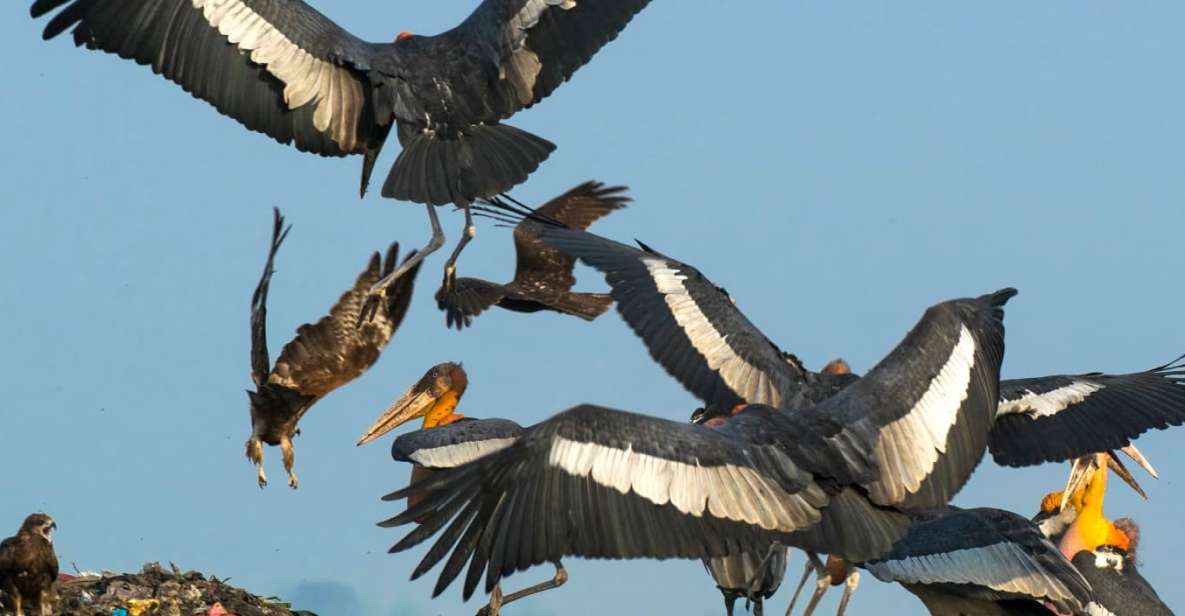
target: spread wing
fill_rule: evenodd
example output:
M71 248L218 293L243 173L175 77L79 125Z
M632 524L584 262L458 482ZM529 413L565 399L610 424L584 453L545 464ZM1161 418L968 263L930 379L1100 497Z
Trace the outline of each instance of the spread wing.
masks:
M867 458L834 456L823 436L839 429L825 417L796 416L767 407L752 407L720 429L660 419L583 404L526 429L514 444L454 469L437 471L428 479L387 496L388 500L423 494L423 500L381 525L395 526L419 519L423 523L391 549L400 552L446 528L412 575L417 578L448 556L435 590L438 595L469 565L463 594L470 596L484 574L487 593L500 578L518 570L571 555L599 558L699 558L762 551L773 541L851 556L883 553L900 537L908 520L900 514L876 508L845 483L869 471Z
M473 319L489 308L502 300L507 294L506 286L475 278L456 278L450 288L441 287L437 292L435 297L438 307L446 313L446 326L455 327L459 330L470 325Z
M965 510L949 507L931 513L913 524L908 533L889 553L862 565L881 581L908 584L941 585L943 590L970 597L996 600L1023 599L1054 603L1065 612L1079 613L1091 600L1090 586L1084 578L1031 521L1007 511L987 508Z
M1017 292L1010 288L972 299L947 301L931 307L897 347L861 379L815 407L816 411L834 416L845 428L835 440L842 450L854 455L871 449L879 472L875 480L865 485L873 502L913 509L945 505L962 486L981 460L994 419L998 400L999 372L1004 352L1003 305Z
M1071 459L1079 456L1126 447L1130 441L1149 429L1163 429L1185 423L1185 355L1169 363L1146 371L1119 375L1095 373L1076 375L1062 375L1002 381L1000 404L990 443L991 452L998 463L1011 466L1025 466Z
M398 254L398 244L392 244L382 262L378 253L373 254L366 269L359 275L353 286L342 295L327 315L315 323L300 325L295 338L284 347L272 371L268 382L281 385L307 396L319 398L359 376L374 364L406 314L414 288L414 281L419 269L418 265L403 275L388 289L385 303L372 320L359 324L359 316L370 288L384 276L394 270Z
M440 49L460 49L466 51L456 55L466 63L477 57L479 66L457 65L451 70L433 70L452 92L461 94L454 99L468 108L452 110L472 124L504 119L546 97L589 60L604 45L615 38L634 16L648 4L649 0L486 0L459 26L432 39L420 48L427 52L421 58L409 58L410 62L421 61L433 67L438 66Z
M566 292L576 283L573 275L574 259L539 239L539 232L543 224L528 216L517 225L513 233L516 251L516 270L514 279L509 286L525 290L540 289L548 293ZM624 193L627 189L621 186L606 187L602 182L588 181L551 200L536 210L536 214L565 224L574 229L585 230L598 219L614 211L625 207L630 200Z
M556 227L545 227L539 232L542 240L605 274L619 313L646 345L652 357L690 392L708 404L760 403L775 406L805 406L808 399L807 384L813 377L794 360L783 353L739 311L727 293L693 267L648 249L639 250L589 233Z
M402 435L395 440L392 446L392 457L397 461L413 463L430 469L453 468L512 445L523 434L523 428L512 420L496 419L471 420L465 419L448 425L415 431Z
M71 28L76 45L106 51L146 66L247 127L302 150L335 157L364 151L373 122L368 98L370 87L364 75L377 48L358 39L300 0L36 0L30 10L36 18L63 7L48 23L42 35L48 40Z
M251 355L252 379L257 386L263 385L271 370L266 335L266 303L271 278L274 272L273 265L274 257L291 227L284 227L284 219L278 208L274 208L274 220L271 244L263 273L252 296L251 307Z

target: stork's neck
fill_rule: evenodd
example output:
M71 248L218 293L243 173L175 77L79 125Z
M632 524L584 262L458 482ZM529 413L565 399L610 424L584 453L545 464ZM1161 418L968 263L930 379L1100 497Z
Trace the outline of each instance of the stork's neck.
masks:
M430 410L425 414L422 428L426 429L446 425L460 419L460 415L453 413L459 402L460 394L450 389L440 396L435 402Z
M1097 471L1083 492L1081 499L1081 507L1075 520L1066 533L1059 545L1064 555L1071 560L1079 550L1093 551L1104 545L1116 547L1125 551L1129 549L1129 541L1126 535L1117 529L1103 514L1103 504L1105 495L1107 470L1105 466Z

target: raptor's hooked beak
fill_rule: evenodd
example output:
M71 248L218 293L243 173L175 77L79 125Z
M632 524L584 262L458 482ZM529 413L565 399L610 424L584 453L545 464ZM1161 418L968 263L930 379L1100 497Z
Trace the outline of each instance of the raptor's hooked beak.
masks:
M48 543L52 544L53 542L52 536L54 531L57 527L56 522L52 522L42 528L42 535Z

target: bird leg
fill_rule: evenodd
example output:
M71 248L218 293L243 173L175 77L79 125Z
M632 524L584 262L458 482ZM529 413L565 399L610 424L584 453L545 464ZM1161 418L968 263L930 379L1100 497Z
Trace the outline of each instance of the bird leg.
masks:
M726 612L726 616L733 616L734 610L734 606L737 599L737 595L731 594L725 594L724 601L725 599Z
M826 586L825 582L828 576L826 568L820 560L817 555L812 552L805 552L808 559L805 566L803 574L799 582L786 612L786 616L792 616L794 608L801 592L812 572L818 576L818 580L816 584L817 588L822 584L823 592L825 592ZM816 594L821 596L821 592L817 590ZM817 604L817 598L811 602Z
M503 598L500 583L495 585L491 594L490 599L487 605L482 607L477 614L477 616L499 616L500 610L503 604Z
M456 268L454 264L465 247L476 235L476 228L473 221L470 202L464 198L459 198L455 205L464 210L465 220L465 225L462 232L461 237L449 259L445 263L442 287L447 290L451 287L455 279Z
M845 580L845 589L841 598L837 612L837 616L843 616L848 604L858 585L860 576L858 571L853 568L850 571Z
M556 571L554 578L503 596L499 584L495 589L498 607L494 607L495 594L491 594L491 603L478 612L478 616L496 616L501 607L505 605L534 594L562 586L569 579L566 570L559 561L553 561Z
M752 612L753 616L763 616L763 600L759 597L751 599L752 605Z
M746 582L746 590L750 597L760 586L765 576L766 567L775 554L777 550L783 549L780 543L774 541L770 546L766 554L763 559L756 568L753 577Z
M19 590L16 590L12 595L13 607L15 616L25 616L22 605L22 596Z
M252 436L246 443L246 453L247 457L253 464L257 466L258 472L257 477L258 483L261 489L265 488L267 484L267 478L263 466L263 446L261 441L257 436Z
M426 206L433 235L424 247L402 263L390 274L384 277L371 286L360 313L358 325L372 320L382 302L385 301L387 290L399 278L418 264L428 255L436 251L444 244L445 238L436 211L436 206L428 203Z
M281 440L280 446L281 446L284 467L288 475L288 485L294 489L298 488L298 480L293 470L294 462L294 449L290 437L285 436Z
M39 597L39 602L40 616L52 616L52 606L51 596L52 592L48 590L41 590Z

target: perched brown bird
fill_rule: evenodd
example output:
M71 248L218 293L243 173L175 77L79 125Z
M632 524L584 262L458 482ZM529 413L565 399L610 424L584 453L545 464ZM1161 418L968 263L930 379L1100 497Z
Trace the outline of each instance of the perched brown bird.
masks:
M284 347L274 366L270 366L266 337L266 300L276 252L289 231L276 209L271 246L262 276L252 298L252 337L251 354L252 376L257 391L248 391L252 423L252 435L246 443L246 455L258 468L258 481L262 488L267 482L263 466L263 443L281 447L290 487L297 488L298 482L293 470L294 454L291 438L299 432L297 425L304 413L324 396L361 375L375 363L405 315L412 295L418 266L399 279L372 320L360 323L360 312L370 287L396 266L398 243L390 245L385 260L376 252L350 289L343 294L327 315L315 323L300 325L294 339Z
M517 224L513 232L517 259L514 280L501 284L475 278L458 278L450 285L441 286L436 295L438 307L445 312L448 326L460 329L471 324L474 318L493 305L512 311L528 313L544 310L550 310L592 320L604 313L612 304L612 297L603 293L575 293L570 291L575 282L573 273L575 260L540 240L538 234L543 224L536 219L543 218L583 230L602 217L625 206L631 199L623 194L627 188L620 186L606 187L602 182L588 181L549 201ZM514 208L498 199L491 199L490 204L499 209Z
M52 543L52 534L57 525L50 516L42 513L35 513L26 517L17 534L0 542L0 589L6 598L7 606L18 616L24 616L24 606L29 604L38 606L41 616L49 616L52 612L53 586L58 576L58 561Z

